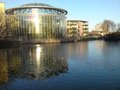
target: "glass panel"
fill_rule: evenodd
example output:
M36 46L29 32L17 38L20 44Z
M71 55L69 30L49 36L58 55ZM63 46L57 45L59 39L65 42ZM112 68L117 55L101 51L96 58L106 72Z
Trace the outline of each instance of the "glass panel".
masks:
M25 39L29 38L27 39L52 39L50 38L54 39L58 39L63 38L65 37L66 29L66 17L62 15L60 15L61 13L61 11L46 9L47 10L43 9L24 9L22 10L16 10L15 13L22 13L20 14L11 15L10 22L13 22L13 25L10 27L18 25L16 26L18 27L13 27L13 29L10 29L10 31L13 37L16 37ZM29 12L33 12L34 11L36 12L33 14ZM16 16L18 19L18 21L16 21ZM23 13L25 14L22 14ZM39 13L41 14L38 14ZM48 14L45 14L46 13ZM15 17L12 17L13 16Z

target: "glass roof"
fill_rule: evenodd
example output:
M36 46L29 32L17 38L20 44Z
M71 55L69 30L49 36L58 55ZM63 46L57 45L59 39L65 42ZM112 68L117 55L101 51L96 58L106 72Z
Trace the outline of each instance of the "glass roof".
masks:
M5 10L8 12L13 12L14 10L18 10L31 8L35 8L46 9L50 9L57 10L63 12L66 16L67 12L67 11L63 9L59 8L57 8L53 6L47 4L41 3L28 3L30 4L25 4L21 6L9 9Z
M47 4L41 3L32 3L28 4L21 5L24 7L36 6L41 7L54 7L52 6Z

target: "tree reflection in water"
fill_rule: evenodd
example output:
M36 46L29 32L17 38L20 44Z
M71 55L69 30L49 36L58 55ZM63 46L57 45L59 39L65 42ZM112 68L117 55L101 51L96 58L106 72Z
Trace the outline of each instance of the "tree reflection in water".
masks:
M60 74L60 73L64 73L67 72L68 68L67 61L65 54L65 51L64 53L62 52L61 54L61 50L65 50L65 48L61 47L58 46L60 45L47 45L39 46L41 45L31 46L26 46L28 45L17 48L13 48L5 50L5 55L2 50L0 53L0 60L0 68L3 68L1 69L0 70L0 83L4 82L3 83L8 81L9 78L9 80L19 78L31 79L35 79L39 80L40 79L44 79L48 78L52 76L56 76ZM59 54L58 52L59 50Z
M6 54L7 56L6 52L2 51L0 51L0 84L4 83L8 81L8 66L6 58Z

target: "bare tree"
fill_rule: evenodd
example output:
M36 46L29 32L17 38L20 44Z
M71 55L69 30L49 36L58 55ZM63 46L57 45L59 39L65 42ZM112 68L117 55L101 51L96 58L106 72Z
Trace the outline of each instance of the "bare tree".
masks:
M19 25L19 21L17 16L13 15L7 15L1 11L0 12L0 38L5 38L7 35L8 37L11 36L16 32L17 32Z
M0 9L0 38L6 37L5 36L6 27L6 23L5 20L6 22L5 18L6 20L5 15Z
M101 27L104 33L105 31L106 33L109 32L115 32L116 28L116 25L113 21L109 20L104 20L101 26Z
M120 32L120 23L118 23L117 26L117 32Z

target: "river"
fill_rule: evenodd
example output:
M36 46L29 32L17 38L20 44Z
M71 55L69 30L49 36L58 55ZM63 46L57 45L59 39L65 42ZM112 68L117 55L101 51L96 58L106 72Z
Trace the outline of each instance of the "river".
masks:
M0 47L0 90L120 90L120 42L108 42L101 40L95 41L82 41L74 43L52 44L44 44L28 45L24 45L4 46Z

